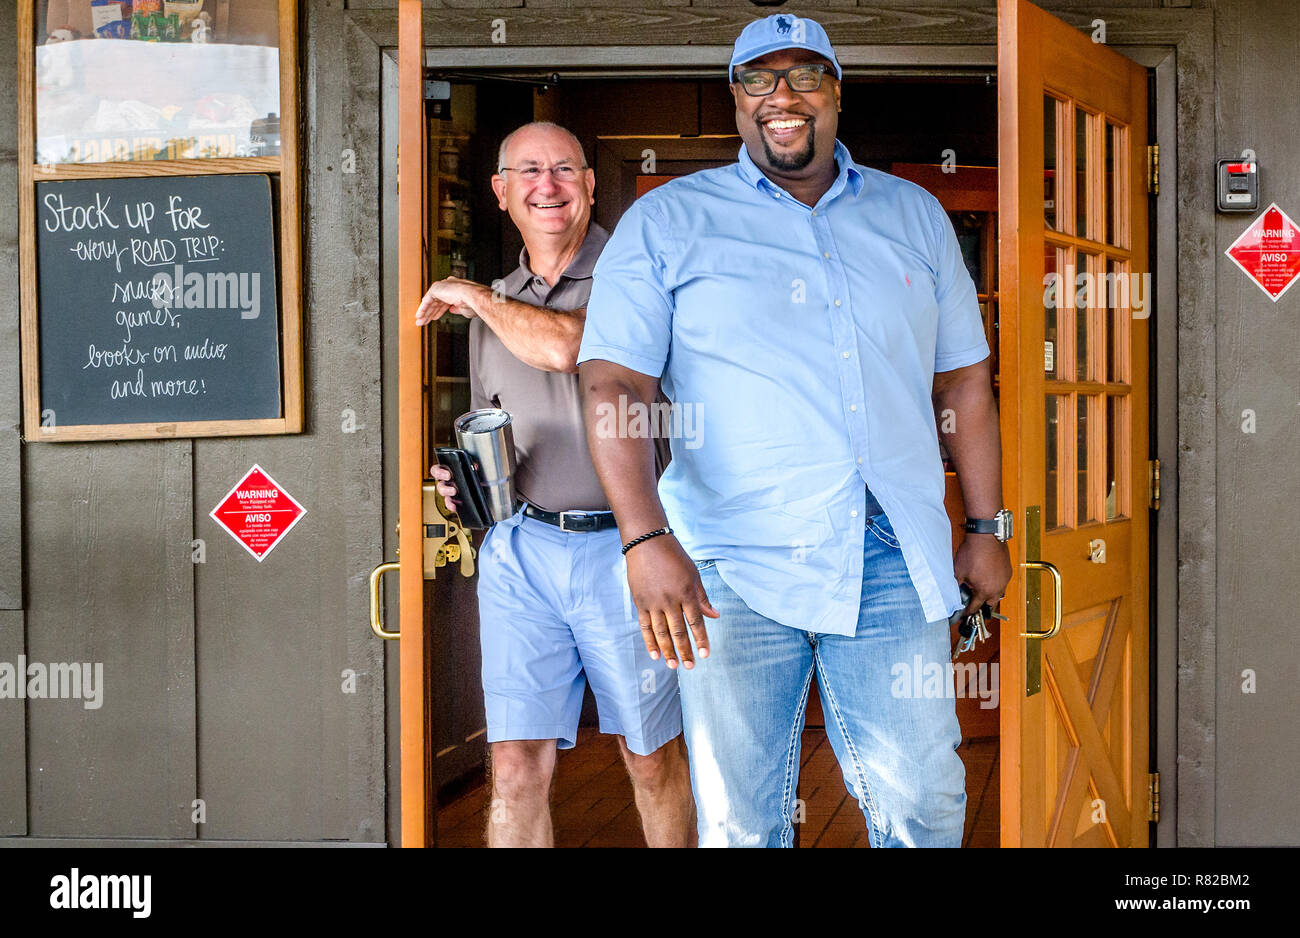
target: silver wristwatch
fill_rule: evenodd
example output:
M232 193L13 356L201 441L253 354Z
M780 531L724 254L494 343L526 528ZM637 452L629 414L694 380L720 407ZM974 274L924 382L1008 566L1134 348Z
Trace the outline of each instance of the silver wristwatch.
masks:
M993 534L999 542L1005 542L1012 537L1013 529L1013 519L1012 512L1008 509L1003 508L997 512L993 519L979 519L967 518L964 525L964 530L969 533Z

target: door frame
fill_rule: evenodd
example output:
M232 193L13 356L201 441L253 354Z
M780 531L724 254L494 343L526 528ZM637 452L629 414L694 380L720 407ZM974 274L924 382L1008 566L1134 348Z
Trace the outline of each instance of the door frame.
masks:
M1162 465L1162 502L1152 532L1152 738L1154 766L1161 773L1162 817L1155 838L1158 846L1210 846L1214 837L1215 769L1215 640L1216 584L1216 375L1214 225L1212 181L1206 169L1215 155L1214 122L1204 119L1202 105L1214 99L1213 10L1200 9L1061 10L1046 1L1040 6L1082 30L1103 17L1114 48L1154 71L1153 138L1161 147L1162 187L1152 211L1153 251L1158 316L1153 331L1151 440ZM462 68L580 70L583 74L664 75L657 62L675 61L679 70L700 74L726 60L734 34L757 14L751 10L717 10L709 23L690 22L690 35L708 45L674 45L690 8L665 8L663 22L640 34L646 45L600 45L627 40L625 11L514 8L502 9L516 35L556 35L557 16L581 25L571 30L572 45L493 46L486 26L491 10L424 9L426 64ZM870 8L808 10L835 34L842 62L851 70L870 67L875 74L982 73L996 68L995 16L983 10L952 9L953 21L939 26L896 18L889 3ZM397 91L383 76L382 59L396 59L397 14L391 10L342 10L348 82L343 92L345 112L365 125L379 123L385 97ZM397 229L379 218L393 202L379 197L391 184L392 160L380 159L378 140L367 164L376 177L361 188L370 201L359 208L381 233L383 267L382 314L386 335L396 335L395 248L383 234ZM387 680L389 760L387 830L389 843L400 842L400 779L397 765L396 680ZM396 446L385 447L385 550L388 557L396 546ZM385 366L381 387L386 402L396 401L396 369ZM385 439L396 440L396 407L385 408ZM395 673L396 649L388 648L387 673ZM1177 401L1176 418L1168 407L1162 420L1160 401ZM947 43L928 42L940 28Z

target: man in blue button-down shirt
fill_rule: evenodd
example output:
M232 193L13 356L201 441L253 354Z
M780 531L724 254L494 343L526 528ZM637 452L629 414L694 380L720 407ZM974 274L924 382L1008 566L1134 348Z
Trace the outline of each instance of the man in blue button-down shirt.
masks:
M791 845L803 714L814 672L845 782L863 809L872 845L960 845L965 799L949 659L948 616L960 608L958 577L972 589L968 610L1000 599L1011 574L1008 551L992 534L968 534L954 562L935 414L952 410L945 442L959 475L969 516L989 519L1001 508L1000 447L985 336L974 290L948 218L934 197L909 182L857 165L837 139L841 70L822 27L810 20L780 14L751 24L737 41L729 72L742 145L738 163L674 180L637 201L623 217L597 264L579 358L590 449L625 545L628 579L648 649L677 665L702 845ZM656 490L653 451L643 416L659 381L675 409L668 431L693 426L691 438L672 438L672 461Z

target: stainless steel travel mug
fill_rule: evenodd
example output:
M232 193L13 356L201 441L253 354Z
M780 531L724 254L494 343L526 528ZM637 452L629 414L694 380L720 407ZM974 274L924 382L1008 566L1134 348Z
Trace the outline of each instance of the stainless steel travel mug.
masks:
M516 509L516 501L513 483L515 468L515 455L511 415L504 410L492 408L471 411L457 418L454 425L458 446L471 454L478 463L487 507L493 522L505 521L513 515Z

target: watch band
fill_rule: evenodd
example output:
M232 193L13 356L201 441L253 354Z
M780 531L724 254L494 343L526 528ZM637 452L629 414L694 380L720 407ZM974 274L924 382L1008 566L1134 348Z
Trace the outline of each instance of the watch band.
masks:
M1013 527L1013 520L1012 513L1005 508L998 511L993 519L967 518L964 524L964 530L970 533L991 534L1004 543L1012 537Z

